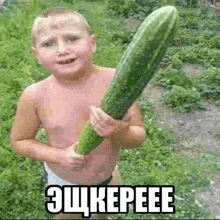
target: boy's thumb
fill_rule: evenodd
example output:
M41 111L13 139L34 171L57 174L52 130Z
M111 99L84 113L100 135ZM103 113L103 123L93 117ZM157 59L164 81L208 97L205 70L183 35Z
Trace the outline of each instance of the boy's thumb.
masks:
M72 150L73 149L75 153L76 154L80 157L78 158L84 158L84 155L82 155L76 152L76 148L77 148L79 142L78 142L74 143Z
M130 120L135 114L132 110L131 112L129 112L124 116L123 121L125 122L129 122Z
M79 141L75 142L73 146L75 150L77 147L79 142L77 142Z

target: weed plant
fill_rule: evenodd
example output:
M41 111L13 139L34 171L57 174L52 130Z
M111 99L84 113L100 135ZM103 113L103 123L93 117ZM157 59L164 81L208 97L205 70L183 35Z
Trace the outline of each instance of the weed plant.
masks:
M15 218L52 218L45 212L44 205L45 199L42 163L19 155L12 149L9 143L9 134L13 123L17 101L24 88L34 83L44 79L51 74L41 67L31 54L31 29L33 20L41 11L56 5L64 6L82 12L93 26L93 30L98 39L98 50L94 57L94 64L103 66L115 67L135 32L123 29L123 17L113 17L108 10L110 0L106 2L98 0L94 1L83 0L59 1L51 0L45 1L33 0L26 6L20 4L2 13L0 21L1 25L0 38L0 89L1 93L0 122L0 216ZM196 160L190 159L186 160L176 156L171 150L175 146L176 138L167 130L160 129L152 122L156 115L150 102L140 97L139 102L144 121L147 138L141 147L130 151L122 149L119 163L123 184L128 185L175 185L175 198L176 214L135 215L131 207L129 214L120 214L119 219L133 218L138 219L188 219L209 218L216 215L205 211L204 200L198 205L194 204L194 193L196 188L200 188L201 193L210 185L210 181L205 174L206 169L219 170L219 155L202 155ZM193 7L192 0L190 11L185 4L184 8L179 2L176 6L180 15L180 26L172 46L165 56L161 66L168 61L171 67L167 69L161 69L152 81L161 83L166 89L165 99L167 104L182 111L190 111L196 106L204 110L204 100L209 96L218 101L219 87L219 39L217 32L219 25L219 18L207 7ZM199 63L207 67L199 77L187 76L181 67L187 63ZM162 5L174 4L178 1L135 1L147 8L142 8L142 13L147 13ZM124 5L125 16L139 14L137 3L134 10L134 1L126 1L133 6ZM36 138L46 144L47 138L43 129L39 129ZM112 10L119 9L120 5L112 5ZM199 35L202 30L206 30L204 35ZM115 4L121 2L111 0ZM139 17L143 16L140 11Z

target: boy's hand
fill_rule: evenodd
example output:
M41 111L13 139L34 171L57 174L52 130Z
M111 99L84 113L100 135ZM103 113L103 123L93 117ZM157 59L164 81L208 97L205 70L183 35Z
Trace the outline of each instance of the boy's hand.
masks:
M84 155L77 154L75 151L76 148L78 144L78 142L77 142L72 145L64 149L62 149L59 151L59 155L58 155L60 163L62 166L66 167L67 170L76 171L77 171L84 168L86 165L88 160L88 156Z
M92 106L90 108L90 122L93 128L98 135L105 138L110 138L116 135L119 135L123 133L129 127L130 123L130 119L134 116L134 112L129 112L126 114L125 115L122 120L116 120L104 112L101 108Z

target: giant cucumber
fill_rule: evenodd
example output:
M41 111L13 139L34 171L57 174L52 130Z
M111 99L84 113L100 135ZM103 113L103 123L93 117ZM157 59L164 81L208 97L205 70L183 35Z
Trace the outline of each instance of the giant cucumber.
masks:
M143 21L130 44L127 48L116 68L116 72L114 78L102 100L100 107L102 110L112 117L119 120L122 119L125 114L141 93L151 79L157 71L160 63L174 37L177 30L178 22L178 12L174 6L166 6L158 9L153 12ZM76 149L76 153L86 155L100 144L105 139L96 134L89 122L87 122L80 136L80 140Z

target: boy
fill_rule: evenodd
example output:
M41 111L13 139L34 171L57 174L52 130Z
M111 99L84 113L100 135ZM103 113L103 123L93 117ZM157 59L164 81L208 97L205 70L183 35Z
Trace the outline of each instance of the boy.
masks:
M145 137L145 132L141 115L138 109L138 102L136 101L122 120L115 120L100 109L93 106L100 106L101 100L114 76L115 69L98 67L92 64L92 56L96 51L96 43L95 36L90 33L89 26L85 18L77 12L60 8L55 8L41 14L43 15L34 23L32 31L33 41L32 53L38 60L51 74L49 77L26 88L23 92L19 100L14 124L11 133L10 139L12 147L20 154L44 162L47 179L47 184L68 185L72 184L95 185L120 184L119 175L117 168L120 147L127 149L132 149L141 146ZM105 138L100 145L86 156L76 154L74 150L77 146L82 129L89 119L97 134ZM38 129L42 124L48 137L47 144L44 144L35 139ZM77 218L77 215L68 215L60 213L57 217L60 219L72 219ZM98 215L97 218L103 218L107 215Z

